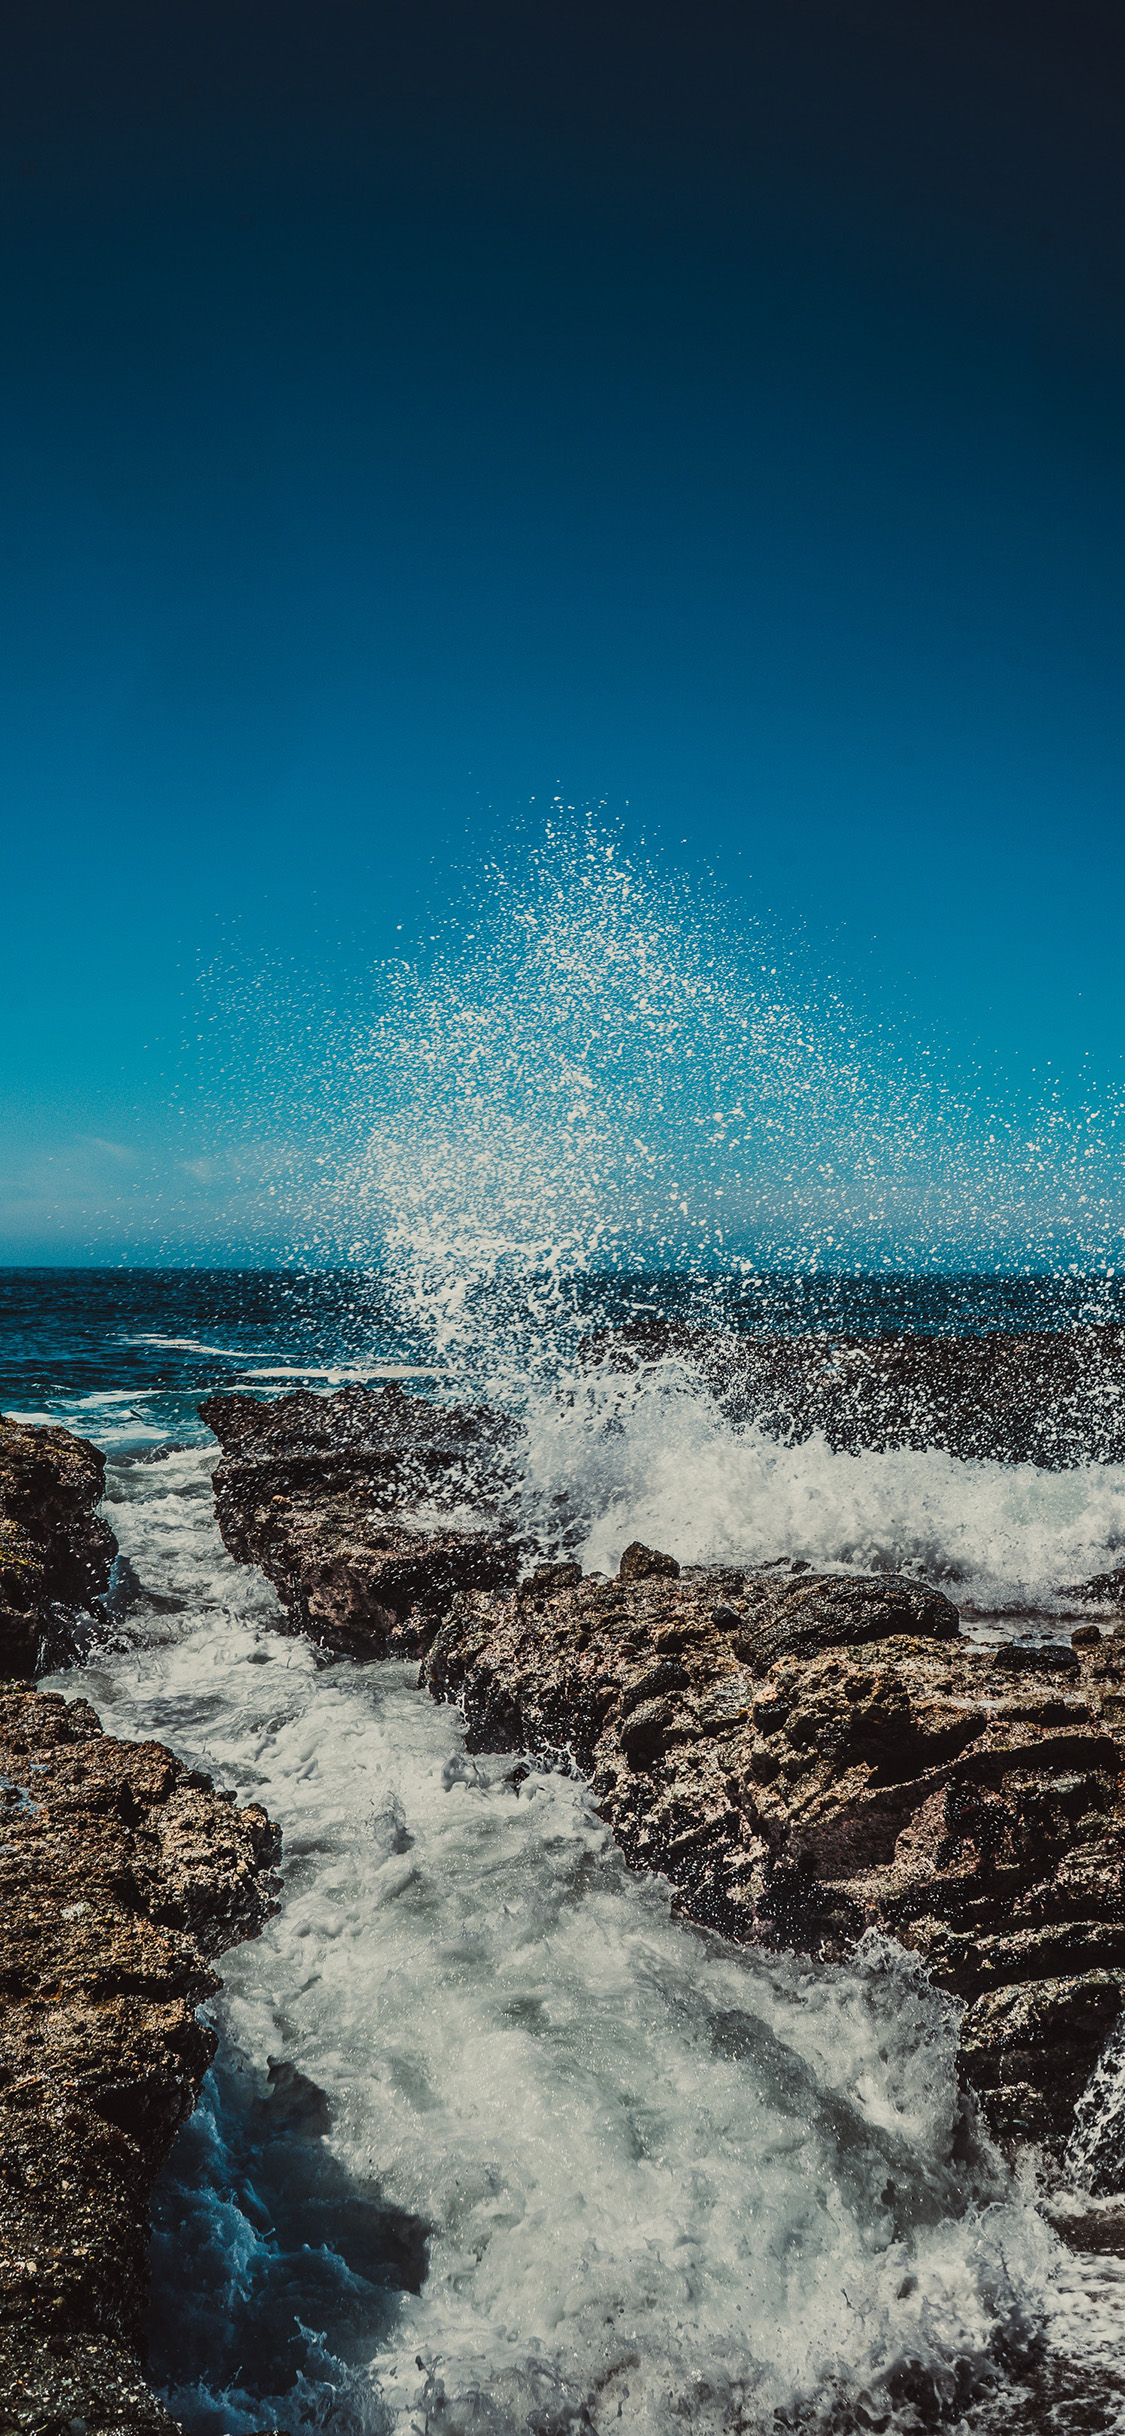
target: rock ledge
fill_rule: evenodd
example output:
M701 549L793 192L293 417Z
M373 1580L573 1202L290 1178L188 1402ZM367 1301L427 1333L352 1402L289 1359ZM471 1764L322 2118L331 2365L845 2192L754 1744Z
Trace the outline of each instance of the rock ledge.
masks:
M66 1653L66 1625L76 1612L88 1611L108 1586L117 1544L107 1523L94 1511L104 1491L105 1461L98 1448L64 1429L24 1424L0 1416L0 1678L31 1677L45 1650L51 1663Z
M66 2436L66 2430L168 2432L175 2425L144 2384L138 2347L145 2290L149 2195L175 2134L194 2102L216 2042L194 2008L219 1986L210 1958L257 1931L275 1903L279 1834L258 1806L239 1807L157 1742L123 1743L105 1735L87 1702L27 1690L8 1690L0 1702L0 2430Z

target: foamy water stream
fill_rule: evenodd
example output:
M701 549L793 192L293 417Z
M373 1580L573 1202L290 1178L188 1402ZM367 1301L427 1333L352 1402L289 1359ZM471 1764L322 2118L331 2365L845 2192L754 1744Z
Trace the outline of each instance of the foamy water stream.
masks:
M206 1448L114 1460L107 1511L146 1592L112 1651L57 1681L93 1700L110 1732L161 1738L279 1819L285 1836L284 1905L260 1939L225 1958L220 2064L164 2178L154 2250L153 2375L194 2436L267 2427L514 2436L516 2431L733 2429L810 2423L913 2426L936 2415L1026 2424L1007 2369L1026 2369L1045 2330L1056 2363L1084 2361L1106 2396L1093 2422L1053 2412L1051 2425L1124 2425L1122 2292L1116 2261L1076 2262L963 2116L955 2082L955 2013L897 1948L873 1942L849 1969L735 1950L673 1918L666 1886L629 1875L579 1782L465 1757L458 1715L419 1692L408 1667L320 1662L306 1642L281 1635L272 1593L222 1552L212 1515Z

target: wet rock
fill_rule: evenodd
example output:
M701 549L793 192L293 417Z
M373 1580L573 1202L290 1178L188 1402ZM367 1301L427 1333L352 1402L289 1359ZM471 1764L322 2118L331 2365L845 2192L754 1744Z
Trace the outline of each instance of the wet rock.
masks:
M436 1406L391 1385L376 1391L351 1386L325 1398L302 1393L267 1403L248 1397L214 1397L199 1408L224 1450L213 1480L217 1516L225 1545L237 1562L258 1564L273 1584L293 1626L333 1651L379 1657L420 1656L428 1646L441 1615L457 1590L507 1588L518 1578L523 1551L510 1523L512 1429L502 1416L473 1408ZM469 1502L488 1527L465 1529L443 1519ZM421 1502L434 1519L421 1524L408 1511Z
M625 1548L620 1561L617 1578L625 1581L659 1577L677 1578L681 1569L677 1559L663 1552L655 1550L636 1539Z
M924 1955L935 1981L966 2003L961 2065L998 2136L1062 2152L1078 2098L1125 1996L1125 1644L1112 1639L1043 1651L981 1650L961 1639L950 1602L913 1582L831 1576L744 1575L686 1567L678 1578L586 1579L570 1588L532 1579L510 1594L459 1593L422 1669L433 1694L463 1707L470 1749L512 1749L582 1770L631 1865L665 1871L687 1915L732 1937L844 1956L864 1929L879 1928Z
M995 2129L1011 2143L1022 2137L1040 2142L1050 2127L1065 2140L1073 2120L1073 2112L1125 2001L1125 1967L1114 1971L1089 1970L1002 1988L970 2005L962 2022L961 2053L970 2079L985 2103ZM1113 1943L1119 1965L1125 1966L1125 1940L1119 1934Z
M891 1334L851 1337L827 1331L811 1335L753 1335L640 1319L590 1340L591 1360L615 1359L628 1369L679 1357L691 1365L733 1420L753 1421L785 1443L801 1443L819 1431L834 1451L940 1447L957 1456L1032 1463L1047 1468L1125 1460L1125 1326L1114 1323L1018 1334L994 1331L975 1336Z
M108 1588L117 1542L95 1509L104 1491L105 1460L93 1445L61 1428L32 1426L0 1417L0 1678L32 1677L38 1664L54 1664L64 1657L74 1627Z
M1080 1583L1065 1586L1062 1595L1074 1599L1083 1604L1094 1604L1125 1612L1125 1566L1120 1566L1096 1575Z
M898 1632L940 1639L956 1638L961 1628L957 1611L943 1595L903 1577L857 1577L802 1575L795 1584L768 1577L748 1578L739 1605L726 1610L735 1653L761 1670L785 1656L802 1657L829 1648L854 1646Z
M582 1578L582 1567L574 1561L550 1561L538 1565L534 1568L532 1578L535 1586L549 1588L573 1588Z
M357 1494L362 1486L371 1503L396 1509L430 1499L448 1510L467 1502L498 1511L511 1484L508 1457L517 1433L505 1416L484 1407L439 1405L390 1381L377 1389L352 1384L324 1397L303 1391L269 1400L246 1395L214 1396L200 1406L200 1414L223 1448L223 1471L232 1502L238 1476L266 1473L279 1491Z
M275 1903L278 1833L258 1806L237 1807L158 1743L126 1744L107 1737L87 1702L13 1689L0 1695L0 2243L0 2425L56 2436L61 2429L168 2431L173 2424L144 2384L139 2348L146 2275L149 2194L178 2127L194 2103L216 2043L194 2008L220 1985L210 1963L224 1948L256 1933Z
M1119 2197L1106 2200L1081 2202L1076 2195L1057 2193L1044 2211L1054 2230L1068 2247L1078 2252L1125 2255L1125 2207Z

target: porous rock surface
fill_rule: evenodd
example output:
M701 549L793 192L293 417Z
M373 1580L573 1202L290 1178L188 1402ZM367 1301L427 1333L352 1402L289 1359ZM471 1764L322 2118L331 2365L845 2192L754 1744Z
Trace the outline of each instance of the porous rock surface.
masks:
M980 1650L960 1638L957 1612L941 1595L904 1580L646 1568L634 1549L616 1581L554 1566L508 1594L460 1592L423 1667L433 1695L461 1704L471 1749L515 1749L581 1769L630 1864L666 1872L688 1916L731 1937L843 1955L866 1928L880 1928L924 1956L936 1983L964 2000L961 2063L998 2137L1062 2151L1079 2097L1125 1999L1125 1644L1086 1628L1082 1648Z
M275 1902L278 1833L258 1806L238 1807L156 1742L124 1743L105 1735L87 1702L11 1688L0 1695L0 2427L56 2436L72 2431L170 2431L174 2424L144 2384L138 2346L145 2289L149 2194L177 2129L192 2107L216 2044L194 2008L219 1986L210 1958L257 1931Z
M291 1624L331 1650L380 1657L421 1656L454 1592L463 1588L497 1589L514 1585L521 1567L520 1546L507 1524L511 1427L497 1414L464 1406L438 1407L390 1385L379 1391L349 1386L326 1398L301 1392L267 1403L248 1396L213 1397L199 1408L224 1450L212 1480L223 1543L236 1561L258 1565L276 1589ZM447 1518L468 1500L485 1527L459 1528ZM402 1507L432 1507L430 1522L402 1518Z
M52 1658L62 1654L67 1624L76 1612L87 1611L108 1586L117 1544L109 1527L95 1511L104 1489L105 1461L91 1443L61 1428L34 1426L0 1417L0 1678L32 1677L45 1643Z
M819 1431L834 1451L854 1452L895 1447L941 1448L958 1457L1030 1463L1048 1469L1125 1460L1125 1326L1109 1323L1017 1334L1000 1331L958 1336L880 1333L856 1338L830 1331L806 1335L737 1333L642 1318L591 1340L591 1359L621 1363L627 1370L670 1359L684 1360L708 1385L732 1420L753 1421L784 1443L801 1443Z

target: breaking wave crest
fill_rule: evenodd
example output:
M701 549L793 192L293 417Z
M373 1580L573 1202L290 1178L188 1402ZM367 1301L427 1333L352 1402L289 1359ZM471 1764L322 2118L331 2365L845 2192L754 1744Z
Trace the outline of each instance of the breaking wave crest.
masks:
M906 1572L943 1586L962 1608L1047 1616L1075 1611L1066 1588L1119 1564L1125 1547L1125 1465L1086 1464L1056 1472L1025 1464L962 1460L937 1449L896 1448L852 1454L830 1450L821 1434L787 1446L755 1424L733 1424L689 1365L651 1365L644 1379L612 1371L575 1381L562 1396L543 1393L526 1401L529 1509L542 1528L560 1530L587 1567L614 1572L622 1549L633 1537L668 1550L682 1561L767 1565L781 1560L878 1572Z

